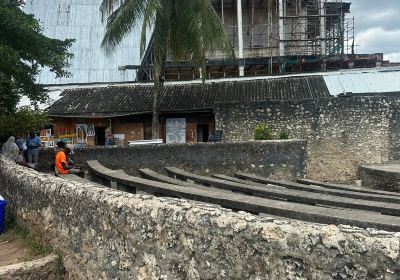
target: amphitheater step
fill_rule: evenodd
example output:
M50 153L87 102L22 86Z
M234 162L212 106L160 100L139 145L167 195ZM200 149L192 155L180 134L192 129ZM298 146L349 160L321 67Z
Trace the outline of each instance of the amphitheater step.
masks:
M129 188L149 193L181 198L215 204L235 210L247 211L253 213L261 213L288 218L327 224L344 224L366 228L375 228L380 230L395 231L400 231L400 217L387 215L376 212L353 209L343 209L319 205L312 205L279 199L253 196L235 192L221 188L201 186L197 184L190 183L185 186L145 179L127 175L126 173L116 172L103 166L96 161L88 162L89 171L92 172L106 180L110 180L119 184L127 186ZM246 186L254 188L264 189L266 188L256 187L238 183L221 180L220 181Z

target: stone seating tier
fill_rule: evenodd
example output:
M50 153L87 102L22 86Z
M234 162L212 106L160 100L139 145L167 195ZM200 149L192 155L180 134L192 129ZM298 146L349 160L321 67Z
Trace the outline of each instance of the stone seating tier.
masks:
M398 206L385 203L378 203L373 201L357 202L353 200L328 196L321 194L313 194L309 187L308 198L304 195L297 198L301 193L300 191L271 186L252 186L250 180L247 185L188 173L175 168L167 168L169 173L177 172L176 177L185 180L189 179L197 182L196 184L175 179L147 170L147 179L153 176L152 180L130 176L124 173L106 168L97 161L88 161L89 171L97 176L110 181L119 186L123 186L131 192L142 193L182 198L220 205L227 208L255 213L262 213L313 222L329 224L345 224L354 226L392 231L400 231L400 216L382 215L380 211L398 214ZM358 207L369 211L353 209ZM341 207L347 207L347 209L333 207ZM207 184L210 186L204 186L200 184ZM323 203L330 206L319 205ZM164 180L169 183L162 182Z

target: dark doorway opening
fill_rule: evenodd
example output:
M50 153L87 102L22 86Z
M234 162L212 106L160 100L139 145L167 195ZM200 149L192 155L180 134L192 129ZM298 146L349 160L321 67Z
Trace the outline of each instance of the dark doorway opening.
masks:
M95 127L95 145L105 145L105 133L106 127Z
M197 142L207 142L208 140L209 135L209 131L208 124L197 124Z
M151 140L152 138L152 124L145 124L147 123L143 124L144 130L144 140Z

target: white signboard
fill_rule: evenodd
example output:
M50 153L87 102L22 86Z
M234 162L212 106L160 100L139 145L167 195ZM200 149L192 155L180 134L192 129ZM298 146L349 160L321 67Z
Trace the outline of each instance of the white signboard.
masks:
M186 143L186 119L184 118L167 118L166 121L166 143Z

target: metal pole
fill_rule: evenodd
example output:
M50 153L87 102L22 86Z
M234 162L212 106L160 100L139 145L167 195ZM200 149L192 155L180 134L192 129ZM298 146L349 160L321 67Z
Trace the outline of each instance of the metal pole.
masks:
M252 0L252 8L251 23L251 44L250 42L251 47L254 47L254 0Z
M322 71L326 71L326 20L325 13L326 15L325 6L325 0L320 0L320 38L321 54L322 58L321 69Z
M279 47L279 54L281 57L285 56L285 46L284 41L285 37L284 22L284 18L283 20L284 14L284 0L279 0L279 40L280 38Z
M243 55L243 39L242 20L242 9L241 0L237 0L237 11L238 31L238 44L239 50L238 48L239 65L239 76L244 76L244 66L242 65Z

